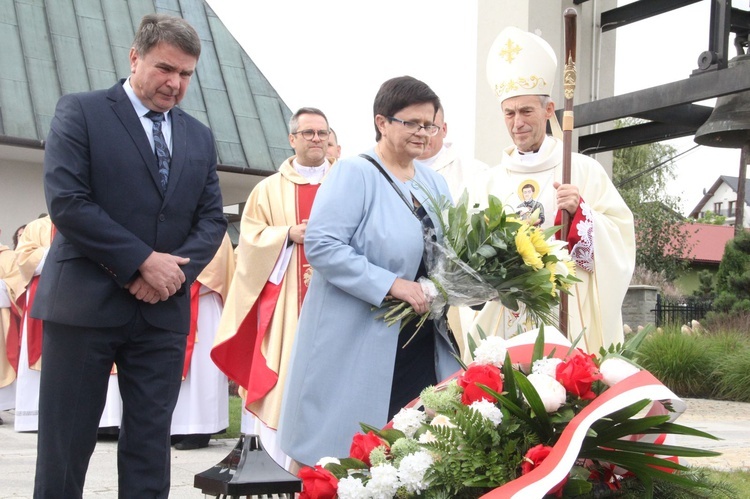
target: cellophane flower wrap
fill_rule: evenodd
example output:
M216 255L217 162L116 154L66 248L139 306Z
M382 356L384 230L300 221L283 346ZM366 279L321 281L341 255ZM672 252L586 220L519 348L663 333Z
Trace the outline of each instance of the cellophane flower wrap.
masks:
M634 350L650 331L646 329L623 345L614 346L596 356L582 353L554 328L547 326L509 339L483 338L472 353L473 362L450 378L423 391L420 397L401 410L383 430L361 423L364 432L353 437L352 455L342 458L325 457L312 469L302 469L303 489L311 488L320 499L409 498L456 498L631 497L678 497L676 491L703 492L683 497L718 497L722 487L680 463L679 457L715 456L719 453L670 444L675 434L715 438L711 435L673 422L686 406L672 392L633 362ZM336 478L335 491L330 488L330 475ZM610 385L605 384L602 370L607 370ZM363 449L370 449L367 456L362 455Z
M444 200L429 199L439 216L442 238L438 239L429 234L425 238L425 264L428 277L419 278L426 296L432 302L430 311L420 316L406 303L399 300L386 300L382 306L386 310L380 316L390 325L407 322L418 317L420 327L427 318L435 319L443 315L446 306L474 306L498 299L509 309L516 311L524 304L526 312L541 323L555 323L555 308L559 303L559 292L569 293L569 288L578 280L575 276L575 267L564 242L555 240L554 235L560 227L541 229L520 219L495 196L489 196L486 209L469 208L468 195L465 190L455 206Z

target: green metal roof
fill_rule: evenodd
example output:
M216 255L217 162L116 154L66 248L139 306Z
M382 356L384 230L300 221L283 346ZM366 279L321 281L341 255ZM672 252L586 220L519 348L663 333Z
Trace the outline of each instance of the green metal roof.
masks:
M67 93L107 88L130 73L128 54L137 27L143 15L158 12L181 16L194 26L202 40L202 52L188 92L180 107L210 127L215 135L220 165L257 174L272 172L293 153L289 145L287 124L292 112L204 0L2 0L0 4L0 135L22 139L45 140L58 97Z

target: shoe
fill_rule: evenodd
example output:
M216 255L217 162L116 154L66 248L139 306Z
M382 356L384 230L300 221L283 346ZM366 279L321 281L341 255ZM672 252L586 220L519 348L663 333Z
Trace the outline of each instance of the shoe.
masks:
M211 434L194 434L190 435L187 435L180 441L175 444L175 449L180 450L192 450L197 449L204 448L208 446L210 440Z
M4 423L1 417L0 419L0 425L3 425Z

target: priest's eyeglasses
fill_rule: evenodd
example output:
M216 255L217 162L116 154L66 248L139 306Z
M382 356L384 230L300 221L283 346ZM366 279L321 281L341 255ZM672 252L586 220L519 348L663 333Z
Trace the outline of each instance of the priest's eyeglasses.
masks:
M428 136L434 136L439 132L440 127L436 125L421 125L415 122L409 121L405 121L398 118L392 116L388 116L387 119L391 122L395 121L402 124L406 130L414 134L420 131L420 129L424 129Z
M325 141L328 139L330 132L329 130L317 130L307 129L299 131L295 132L292 132L292 135L301 134L304 139L308 140L312 140L317 133L317 135L321 141Z

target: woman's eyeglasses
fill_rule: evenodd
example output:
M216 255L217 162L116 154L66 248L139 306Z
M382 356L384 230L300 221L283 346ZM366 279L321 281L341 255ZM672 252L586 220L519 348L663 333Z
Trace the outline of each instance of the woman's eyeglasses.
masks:
M439 126L435 125L421 125L415 122L409 121L405 121L395 117L389 116L386 118L391 122L395 121L401 123L407 131L413 133L417 133L420 129L424 129L428 136L433 136L437 134L440 128Z

